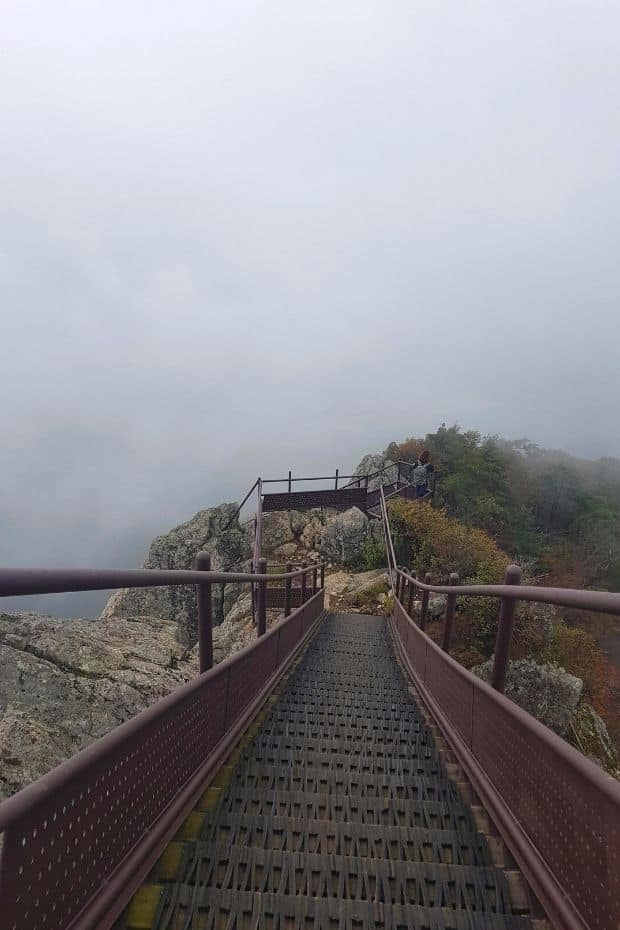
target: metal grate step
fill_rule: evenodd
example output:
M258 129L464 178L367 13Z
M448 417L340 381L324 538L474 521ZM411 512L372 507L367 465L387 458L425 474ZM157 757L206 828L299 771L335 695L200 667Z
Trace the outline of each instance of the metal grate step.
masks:
M307 793L330 794L333 798L344 797L373 797L381 799L400 799L412 801L419 799L435 800L441 798L448 804L458 804L460 799L456 791L451 790L451 784L445 779L436 780L437 765L429 766L409 776L369 775L315 769L305 766L291 767L267 764L261 761L255 761L238 772L233 778L232 783L236 789L247 789L303 792Z
M512 916L487 914L480 920L467 911L418 907L389 906L359 901L344 901L279 895L223 892L203 886L178 885L165 888L161 898L158 925L166 930L532 930L528 919Z
M376 827L354 823L332 823L328 821L225 813L221 813L206 832L207 842L222 843L300 853L308 853L322 855L357 856L361 858L482 866L492 866L491 856L485 839L477 833L458 833L454 831L380 826ZM193 844L187 844L190 855Z
M199 845L184 882L204 885L224 891L246 892L343 900L357 900L393 905L461 909L479 913L511 914L512 909L508 885L501 870L483 867L413 862L291 852L235 845L207 843Z
M437 801L351 797L305 792L254 788L251 784L240 784L236 782L226 793L218 809L229 813L257 814L265 816L292 817L297 819L326 820L335 823L358 823L377 826L451 830L459 832L472 832L474 828L470 812L465 805L456 803L444 804Z
M271 768L279 768L284 765L292 766L303 769L313 769L312 760L308 759L304 749L297 750L284 748L279 750L277 746L262 748L258 746L253 749L252 755L247 761L247 770L254 772L260 767ZM321 742L309 743L314 749L313 756L318 757L318 765L314 768L314 772L329 771L331 766L325 764L330 758L335 760L340 766L345 765L347 760L346 747L340 744L328 746L323 749ZM437 758L430 757L420 758L413 755L409 760L411 772L428 777L445 777L441 763ZM390 759L390 753L389 746L373 757L377 759ZM352 764L358 759L367 757L365 752L363 756L351 756Z

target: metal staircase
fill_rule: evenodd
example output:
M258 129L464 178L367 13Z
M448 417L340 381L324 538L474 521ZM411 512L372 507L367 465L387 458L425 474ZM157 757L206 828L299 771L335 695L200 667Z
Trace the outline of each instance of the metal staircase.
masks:
M219 787L207 792L132 903L127 918L118 925L129 930L208 930L254 928L334 928L367 930L411 928L434 930L532 930L527 898L516 874L497 867L499 844L483 835L455 777L459 770L448 763L397 665L385 618L338 614L329 615L264 717L239 750Z

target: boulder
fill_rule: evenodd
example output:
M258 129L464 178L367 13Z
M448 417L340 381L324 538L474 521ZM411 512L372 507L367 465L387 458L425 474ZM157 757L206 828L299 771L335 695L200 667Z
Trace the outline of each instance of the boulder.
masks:
M398 470L396 465L392 461L385 453L375 453L364 456L355 470L354 475L370 475L386 467L387 471L370 479L368 486L369 490L374 490L383 485L391 484L396 482Z
M429 620L434 621L439 620L445 615L445 611L447 599L447 595L437 594L429 594L428 611L427 616ZM413 602L413 611L419 614L421 610L421 598L416 598Z
M577 708L570 722L569 741L584 754L616 779L620 779L620 763L616 749L603 720L589 703L582 701Z
M143 568L180 569L194 569L197 553L203 550L211 553L213 570L248 570L253 530L240 526L235 516L236 504L222 505L198 512L192 519L176 527L166 534L156 537L143 564ZM133 589L123 589L112 596L101 614L101 620L127 618L155 618L176 623L179 642L190 647L197 642L197 612L195 586ZM244 586L236 585L217 585L213 587L214 623L221 623L225 615L241 592Z
M579 703L583 688L582 680L568 673L562 668L553 664L539 664L530 658L509 663L505 690L506 696L560 736L566 736L571 719ZM471 670L483 680L490 681L493 659L489 660Z
M304 512L292 511L272 512L265 514L263 520L262 550L265 558L283 563L289 560L296 561L311 557L311 553L319 543L325 524L329 519L324 512L315 510Z
M389 589L387 574L385 569L378 569L365 572L351 573L341 570L327 574L325 578L326 607L331 610L373 613L382 612L387 600L387 593Z
M369 528L369 520L358 508L352 508L342 513L332 516L327 522L320 537L319 550L321 557L346 566L359 564L363 547L366 542L373 538L372 532Z
M363 592L380 582L387 581L387 574L385 568L357 573L352 573L341 570L327 574L325 578L325 591L327 596L338 596L345 595L354 596Z

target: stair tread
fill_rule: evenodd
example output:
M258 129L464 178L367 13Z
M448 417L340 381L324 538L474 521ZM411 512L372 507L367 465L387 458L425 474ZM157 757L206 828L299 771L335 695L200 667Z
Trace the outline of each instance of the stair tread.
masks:
M236 788L231 787L221 803L220 809L238 813L271 813L275 816L296 816L314 820L330 820L334 822L354 822L390 826L401 826L452 829L472 829L470 810L463 804L444 804L436 801L400 799L360 798L299 791L282 791Z
M424 828L375 826L356 823L334 823L329 821L220 812L216 820L209 826L207 842L220 834L238 845L237 836L243 836L245 845L255 845L253 838L259 836L265 848L286 848L297 853L305 850L322 854L351 855L351 849L364 849L368 858L393 859L403 861L438 861L450 864L477 865L491 865L491 857L485 838L475 831L467 832Z
M217 930L225 926L227 930L239 930L249 927L265 930L281 930L285 927L319 930L396 930L531 930L531 924L528 918L487 913L479 915L483 921L478 923L470 910L413 906L385 905L371 902L316 898L299 895L291 896L276 894L254 894L250 892L224 892L204 886L177 885L164 888L160 907L161 911L168 910L173 916L168 925L173 930ZM185 923L189 909L192 913L191 923Z
M189 864L183 883L206 885L223 890L347 900L365 900L386 904L410 905L471 910L477 913L512 913L508 884L501 870L487 867L411 862L292 852L228 844L202 843L195 846L193 859Z

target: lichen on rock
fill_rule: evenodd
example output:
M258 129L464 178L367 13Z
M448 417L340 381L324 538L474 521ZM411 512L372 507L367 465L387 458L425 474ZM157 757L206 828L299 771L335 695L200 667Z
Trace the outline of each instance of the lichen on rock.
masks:
M509 662L507 673L505 695L545 725L562 737L566 736L571 718L579 703L583 688L582 680L568 673L561 667L551 664L542 665L530 659ZM486 682L490 680L493 664L492 658L471 670Z
M178 642L175 622L150 617L147 624L141 620L118 619L105 621L63 620L31 614L0 614L0 796L6 796L48 771L57 764L197 674L197 663Z
M604 722L592 706L587 701L581 701L570 720L570 727L566 739L609 774L617 779L620 779L620 761L615 747Z

